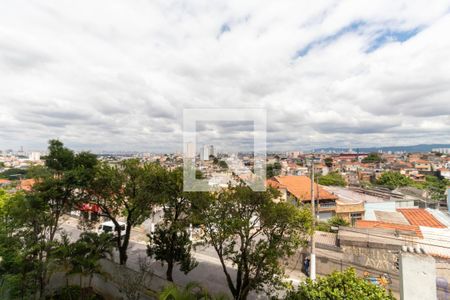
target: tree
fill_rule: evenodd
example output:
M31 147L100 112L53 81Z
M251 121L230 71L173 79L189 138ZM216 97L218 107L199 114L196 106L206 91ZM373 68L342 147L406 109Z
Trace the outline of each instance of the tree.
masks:
M27 170L25 169L12 168L7 170L6 170L1 173L0 174L0 178L5 179L14 180L18 180L27 176Z
M190 239L189 226L192 222L191 217L191 199L202 195L198 193L183 192L183 170L179 168L173 171L161 172L161 176L158 184L161 188L161 193L159 197L164 212L163 223L159 225L154 233L149 236L150 242L147 248L147 254L155 259L167 264L166 279L173 282L173 269L176 263L180 263L180 270L186 274L196 267L197 263L191 254L192 243Z
M430 176L430 175L425 177L426 181L423 183L417 183L416 185L420 188L424 189L428 191L432 200L437 201L445 200L445 194L447 189L450 185L450 180L448 180L443 178L439 178L435 176Z
M378 163L384 161L378 153L369 153L368 156L363 159L362 158L362 163Z
M397 172L392 171L388 171L383 173L380 177L377 182L377 184L387 187L392 190L399 187L409 186L413 186L414 185L414 181L410 178Z
M329 168L331 168L333 165L333 159L330 157L326 157L324 161L326 166Z
M4 285L7 286L9 297L14 298L33 298L40 297L44 295L46 285L49 277L48 268L51 262L51 258L49 254L54 246L53 242L49 241L48 236L51 226L51 219L46 208L46 202L32 193L18 193L4 199L1 210L0 229L0 256L3 257L0 268L2 271L1 277L5 279Z
M155 194L160 188L159 181L156 181L158 172L164 172L163 168L156 164L140 164L139 160L133 159L120 162L117 166L112 166L105 163L100 164L96 169L95 176L90 182L88 190L84 193L86 202L99 206L103 215L110 219L115 225L117 236L117 246L119 253L119 258L120 264L126 264L127 258L127 251L132 227L139 225L147 218L149 217L156 202ZM119 222L122 217L125 218L126 227L124 236L122 235Z
M279 175L281 170L281 164L277 162L273 163L275 164L267 164L266 168L266 172L267 178L270 178Z
M80 279L80 285L82 292L85 287L82 280L83 276L88 277L88 287L92 287L92 280L94 275L97 274L104 275L99 260L105 258L112 257L112 251L114 243L114 239L113 235L106 233L98 234L94 232L83 232L80 237L72 246L73 248L71 264L71 272L68 274L78 274Z
M225 161L221 160L219 162L219 166L223 169L227 169L228 167L227 163Z
M322 176L320 176L318 180L319 184L329 186L346 186L346 182L343 176L337 172L330 172L329 174Z
M311 231L312 217L309 210L305 208L296 207L292 204L283 202L277 203L273 201L279 195L275 189L269 189L264 192L254 192L248 186L240 185L235 187L229 186L229 189L218 191L209 201L205 201L199 211L198 218L204 227L206 242L214 248L219 258L230 291L234 299L246 299L250 291L264 291L269 294L283 285L284 268L279 264L279 260L291 255L301 245L306 245L307 238ZM234 278L227 268L228 262L236 266L236 274Z
M336 271L329 275L324 277L320 277L314 281L308 278L294 291L289 292L285 298L285 300L333 300L356 299L381 300L393 300L395 299L390 291L388 292L383 288L375 285L364 279L357 276L355 270L351 268L341 272Z

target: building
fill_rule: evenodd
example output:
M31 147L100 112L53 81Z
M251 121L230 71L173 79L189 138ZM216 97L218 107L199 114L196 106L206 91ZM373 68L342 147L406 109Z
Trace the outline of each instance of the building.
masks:
M364 214L364 205L362 201L347 199L339 197L318 184L314 184L315 194L315 199L317 204L318 220L327 220L333 216L337 215L352 223L357 220L362 218ZM281 196L279 200L284 201L291 201L297 203L311 203L311 181L309 177L305 176L276 176L267 180L268 185L277 189L281 192Z
M205 145L201 148L200 155L200 160L204 161L208 161L209 159L210 153L210 149L209 145Z
M188 143L186 143L185 150L185 152L184 153L186 158L195 158L196 154L195 148L195 144L190 142Z
M35 162L40 161L40 156L41 156L39 152L31 152L29 155L29 160Z
M450 148L435 148L431 150L433 151L431 152L435 152L445 154L450 154Z

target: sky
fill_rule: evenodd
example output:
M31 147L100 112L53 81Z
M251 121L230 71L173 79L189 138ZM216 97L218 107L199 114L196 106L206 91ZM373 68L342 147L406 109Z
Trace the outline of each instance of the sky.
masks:
M16 0L0 2L0 148L45 149L48 139L57 138L73 149L98 151L107 150L130 150L154 152L182 150L183 110L195 108L247 108L267 109L267 149L285 151L322 147L349 147L407 145L427 143L450 143L450 1L253 1L171 0L101 1L29 1ZM232 125L212 122L197 127L200 140L220 146L235 140L230 147L245 150L254 127L248 123Z

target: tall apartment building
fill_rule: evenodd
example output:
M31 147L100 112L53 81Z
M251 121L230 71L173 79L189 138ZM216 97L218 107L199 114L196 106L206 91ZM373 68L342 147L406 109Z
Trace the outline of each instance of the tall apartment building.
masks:
M195 148L195 144L190 142L185 144L185 151L184 153L186 158L195 158L196 154Z

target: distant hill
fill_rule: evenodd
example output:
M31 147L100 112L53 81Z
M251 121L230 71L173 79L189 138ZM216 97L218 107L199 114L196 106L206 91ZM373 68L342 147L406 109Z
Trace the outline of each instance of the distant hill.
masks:
M418 144L420 145L402 146L391 146L373 147L369 147L353 148L353 151L361 153L376 152L380 151L387 152L391 151L394 152L410 152L408 153L417 152L431 152L435 148L450 148L450 144ZM326 152L343 152L348 151L348 148L339 148L330 147L326 148L313 149L317 152L325 151Z

